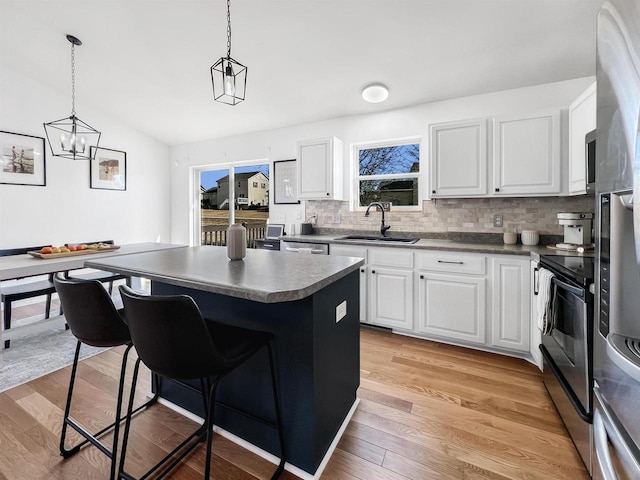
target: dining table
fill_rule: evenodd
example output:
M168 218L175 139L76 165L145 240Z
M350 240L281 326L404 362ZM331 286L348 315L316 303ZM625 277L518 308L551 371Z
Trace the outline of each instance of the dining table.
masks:
M134 254L180 248L184 248L187 246L177 244L153 242L142 242L121 245L104 249L80 252L70 252L66 254L38 255L23 254L0 257L0 282L9 280L24 279L28 281L27 277L33 277L85 268L85 262L90 259L109 258ZM10 340L22 338L33 333L37 333L58 325L63 326L65 321L63 316L57 315L46 319L36 320L20 325L14 326L8 330L0 330L0 345L4 344L4 340ZM2 288L2 283L0 283L0 293Z

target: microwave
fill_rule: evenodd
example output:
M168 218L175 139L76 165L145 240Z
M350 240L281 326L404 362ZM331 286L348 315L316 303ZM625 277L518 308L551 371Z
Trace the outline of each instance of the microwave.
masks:
M595 194L595 185L596 163L596 129L586 134L585 139L585 166L586 170L585 174L586 186L586 194Z

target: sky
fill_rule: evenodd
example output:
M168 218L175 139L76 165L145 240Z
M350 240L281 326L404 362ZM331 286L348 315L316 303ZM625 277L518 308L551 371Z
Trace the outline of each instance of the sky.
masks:
M217 185L217 180L229 174L229 169L221 169L219 170L213 170L203 171L200 178L201 186L207 189ZM261 171L269 178L269 164L263 164L261 165L256 165L241 167L235 167L235 173L243 173L255 171Z

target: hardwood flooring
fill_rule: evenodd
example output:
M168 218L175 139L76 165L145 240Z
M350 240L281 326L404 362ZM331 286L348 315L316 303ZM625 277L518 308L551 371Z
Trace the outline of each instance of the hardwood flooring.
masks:
M325 480L522 479L589 479L588 475L543 385L540 373L535 367L521 360L367 329L363 329L361 339L361 384L358 394L361 400L353 418L322 476ZM65 461L58 455L58 441L70 371L68 367L0 394L0 480L83 480L107 478L108 459L92 446ZM95 427L110 422L114 415L119 365L123 348L108 351L83 361L80 366L74 408L76 420ZM136 417L132 431L130 452L127 457L128 470L135 476L174 446L195 427L193 423L161 405L156 405ZM221 437L215 436L212 479L269 479L274 466ZM204 448L198 448L185 464L176 469L170 478L181 479L203 478ZM285 471L281 478L289 480L297 477ZM148 387L142 382L139 401Z

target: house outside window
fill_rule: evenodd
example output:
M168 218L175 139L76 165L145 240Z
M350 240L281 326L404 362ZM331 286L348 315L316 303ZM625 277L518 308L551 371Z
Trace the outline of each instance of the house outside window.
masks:
M391 202L393 209L398 208L404 210L420 210L420 140L415 138L410 140L373 143L356 145L354 149L355 169L355 194L353 200L354 210L362 209L374 202Z
M254 182L256 181L252 182L253 183L253 187L256 188L258 187L258 182Z

